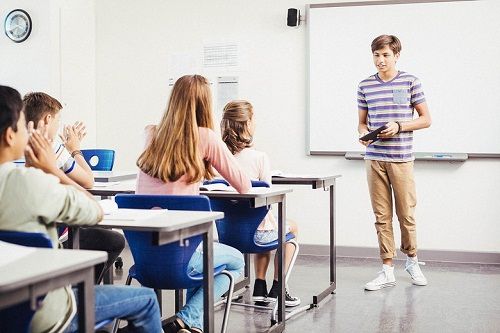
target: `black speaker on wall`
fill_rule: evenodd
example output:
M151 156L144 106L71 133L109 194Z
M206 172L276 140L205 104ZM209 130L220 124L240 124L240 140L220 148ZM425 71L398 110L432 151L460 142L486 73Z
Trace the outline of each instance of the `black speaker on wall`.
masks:
M294 27L300 25L300 10L299 10L295 8L290 8L288 9L287 22L287 26Z

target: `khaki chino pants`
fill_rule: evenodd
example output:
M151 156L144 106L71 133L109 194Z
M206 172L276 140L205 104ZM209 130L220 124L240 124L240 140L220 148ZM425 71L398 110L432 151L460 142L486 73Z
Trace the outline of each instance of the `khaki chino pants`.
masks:
M404 253L411 256L415 255L417 251L416 236L416 227L414 215L416 204L416 197L415 184L413 174L413 162L386 162L382 161L366 160L365 162L369 189L372 207L376 219L375 226L377 233L381 259L387 259L396 257L396 253L392 223L393 211L393 206L392 193L394 193L394 201L401 232L401 245L400 250Z

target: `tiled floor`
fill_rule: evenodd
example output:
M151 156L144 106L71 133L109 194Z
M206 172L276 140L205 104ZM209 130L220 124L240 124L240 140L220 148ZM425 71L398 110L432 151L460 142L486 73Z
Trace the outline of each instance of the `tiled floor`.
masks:
M294 317L286 323L286 332L481 332L500 332L500 265L457 264L428 262L422 269L429 282L427 287L412 286L409 275L404 271L404 261L396 261L396 286L379 291L369 292L363 290L363 284L375 277L381 266L378 261L371 259L347 258L337 258L337 292L323 301L320 306ZM291 293L300 297L303 304L311 303L313 294L328 284L328 258L316 256L301 256L297 260L292 276L289 282ZM229 321L228 332L265 332L270 323L270 312L233 306ZM127 270L131 262L130 252L126 249L123 255L125 264L123 274L115 270L115 283L124 283ZM164 316L173 315L173 292L166 291L163 298ZM221 307L216 313L216 328L220 327L222 312ZM251 295L251 288L244 295L244 299L248 302ZM272 283L270 274L268 284Z

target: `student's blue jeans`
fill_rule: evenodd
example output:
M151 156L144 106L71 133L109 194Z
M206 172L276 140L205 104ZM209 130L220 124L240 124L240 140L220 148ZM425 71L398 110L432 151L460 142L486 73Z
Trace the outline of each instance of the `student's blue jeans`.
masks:
M176 314L188 327L203 329L203 287L192 288L187 290L186 299L186 305ZM244 268L244 259L242 253L231 247L220 243L214 242L213 247L214 267L222 265L226 265L226 270L230 272L232 276L236 279L240 276ZM214 297L216 302L229 289L229 280L227 276L223 275L214 276ZM203 272L203 255L201 251L196 250L189 261L188 268L188 272L192 274L199 274Z
M152 289L140 287L109 285L95 285L95 319L97 323L109 319L120 318L128 321L128 328L127 332L148 333L161 333L162 331L160 312L156 296ZM65 332L78 332L78 312Z

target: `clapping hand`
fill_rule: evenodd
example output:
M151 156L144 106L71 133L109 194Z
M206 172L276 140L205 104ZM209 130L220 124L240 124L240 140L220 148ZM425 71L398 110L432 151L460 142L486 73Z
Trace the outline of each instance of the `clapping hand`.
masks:
M71 125L65 125L63 130L63 134L60 136L65 146L69 152L73 152L79 150L80 150L80 144L82 140L86 134L86 128L83 122L77 121L74 125L70 126Z
M28 122L28 129L30 136L25 152L26 165L40 169L47 173L51 173L54 174L57 170L56 157L51 144L47 137L47 128L43 126L35 130L33 126L33 122Z

